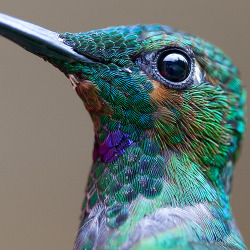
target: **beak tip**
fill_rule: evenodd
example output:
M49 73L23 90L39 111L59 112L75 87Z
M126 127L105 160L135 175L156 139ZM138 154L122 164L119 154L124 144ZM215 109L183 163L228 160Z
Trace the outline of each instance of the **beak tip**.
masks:
M14 42L30 52L41 57L46 58L52 58L57 60L66 62L70 63L75 62L81 62L92 63L93 61L82 55L76 52L69 46L63 43L63 39L59 39L59 33L51 31L36 25L2 13L0 13L0 35L1 35Z

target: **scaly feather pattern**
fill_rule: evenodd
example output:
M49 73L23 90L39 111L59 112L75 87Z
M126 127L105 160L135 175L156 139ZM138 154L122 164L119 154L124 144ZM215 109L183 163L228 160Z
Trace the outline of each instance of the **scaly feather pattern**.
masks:
M83 100L94 122L96 139L94 154L94 163L91 171L87 188L87 194L83 207L82 221L76 243L75 249L95 248L100 249L127 249L133 247L145 250L145 246L162 249L170 248L211 249L223 248L228 249L243 249L244 245L232 219L229 203L229 192L233 166L244 129L244 115L245 91L241 86L237 70L232 64L230 59L219 49L197 37L162 26L139 25L124 27L113 27L101 30L75 34L67 33L60 35L64 42L76 51L99 62L92 65L73 65L63 64L58 67L77 78L76 90ZM194 55L195 65L202 74L201 78L187 88L181 89L166 87L154 74L152 64L158 52L168 47L180 47L190 50ZM96 103L89 103L89 92L77 91L87 86L83 83L87 79L92 85L101 107L97 112L90 112L96 108Z
M239 153L239 149L244 129L244 108L246 93L241 84L237 70L228 57L217 47L195 36L162 25L136 25L114 27L83 33L73 33L56 34L61 45L46 55L36 52L67 75L89 112L94 124L95 138L93 157L93 163L86 190L86 197L83 204L80 228L74 250L93 249L246 249L231 213L229 198L234 165ZM72 54L74 59L69 60L61 55L55 54L57 50ZM66 51L63 46L71 49Z

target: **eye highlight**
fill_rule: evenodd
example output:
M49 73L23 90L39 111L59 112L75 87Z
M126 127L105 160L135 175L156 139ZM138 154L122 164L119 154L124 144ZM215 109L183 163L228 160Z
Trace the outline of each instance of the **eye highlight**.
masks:
M193 83L194 63L194 57L192 51L190 51L180 47L170 47L158 52L152 65L154 74L158 81L159 81L165 85L170 88L179 89L183 89L189 87Z
M193 51L187 47L175 46L169 46L157 51L154 51L150 53L143 53L135 59L136 63L143 72L152 79L156 80L168 88L177 89L186 89L192 85L197 84L204 81L204 72L200 68L199 64L195 59L195 55Z
M187 78L189 74L191 69L190 68L191 64L190 62L190 58L183 53L182 52L173 50L174 51L169 50L171 51L167 51L158 57L157 66L160 73L163 77L170 81L178 83L183 81Z

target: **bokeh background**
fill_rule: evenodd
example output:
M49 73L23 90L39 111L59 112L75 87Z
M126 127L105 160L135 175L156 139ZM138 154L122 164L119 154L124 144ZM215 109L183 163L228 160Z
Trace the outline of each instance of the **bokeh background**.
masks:
M39 250L49 249L56 250L72 249L78 226L81 204L83 199L85 185L90 167L93 141L92 123L80 100L74 92L68 79L60 72L49 64L22 49L4 38L0 38L0 178L0 249ZM76 32L92 30L114 25L124 25L142 23L158 23L171 26L198 35L222 48L232 59L239 69L246 88L250 91L249 79L250 43L250 0L211 0L207 1L197 0L128 0L124 1L114 0L76 0L72 1L60 0L1 0L1 12L26 20L55 31L63 32L67 31ZM232 198L233 212L247 245L250 246L250 239L249 235L250 223L249 209L250 205L250 135L248 127L243 146L241 157L237 164L234 176Z

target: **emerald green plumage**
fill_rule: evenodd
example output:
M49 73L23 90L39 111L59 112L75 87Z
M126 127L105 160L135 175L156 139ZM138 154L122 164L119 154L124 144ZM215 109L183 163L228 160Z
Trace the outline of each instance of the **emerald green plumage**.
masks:
M106 224L110 229L104 242L96 245L97 237L92 240L93 245L109 249L127 246L144 218L153 215L161 208L182 208L204 204L212 217L201 219L202 225L198 225L189 218L184 226L176 225L174 230L164 230L153 237L148 236L140 241L135 240L134 245L145 250L144 246L163 249L168 248L203 249L208 244L207 249L224 246L242 250L244 246L236 229L232 230L231 212L229 203L230 183L237 150L244 130L244 115L245 91L241 86L237 70L226 55L218 48L194 36L176 31L164 26L138 26L116 27L85 33L72 34L68 33L60 35L64 42L78 52L88 56L101 63L90 65L60 65L59 68L78 77L79 83L82 79L87 79L95 85L97 94L107 111L96 114L90 113L94 122L97 144L104 142L112 132L119 131L127 136L132 142L119 157L108 161L96 156L90 175L87 191L87 198L83 210L82 225L88 222L93 207L102 203L104 207ZM137 60L140 56L162 49L167 46L178 46L187 48L193 51L197 65L205 73L205 80L182 90L169 89L155 82L151 74L144 73ZM86 233L80 233L76 248L91 236ZM92 109L89 105L85 103L87 109ZM81 232L87 229L83 226Z
M239 153L239 148L244 130L245 117L244 108L247 92L242 88L238 72L232 62L221 50L209 43L195 36L162 25L138 25L115 27L84 33L69 33L59 34L59 41L90 60L71 62L48 56L42 56L68 76L90 114L94 124L95 136L95 143L93 155L93 163L86 190L86 197L83 204L80 228L74 249L242 249L246 248L232 216L229 202L231 183L234 165ZM165 50L175 50L187 55L190 61L190 78L179 85L173 82L167 82L160 76L157 58Z

